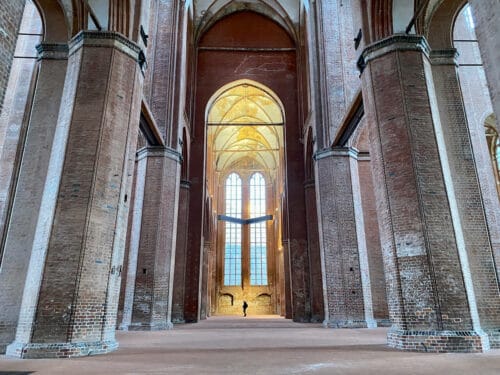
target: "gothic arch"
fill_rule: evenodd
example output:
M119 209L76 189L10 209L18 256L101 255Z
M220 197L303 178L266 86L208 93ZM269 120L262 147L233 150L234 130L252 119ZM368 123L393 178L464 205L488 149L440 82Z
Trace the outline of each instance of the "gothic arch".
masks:
M207 31L220 20L234 13L245 11L252 11L269 18L281 26L289 35L296 44L299 37L298 36L292 22L283 7L275 0L267 0L260 3L248 3L240 1L215 0L208 8L199 22L195 36L195 40L198 42Z
M430 45L434 49L448 49L453 48L453 30L456 18L461 10L467 2L467 0L445 0L440 3L435 5L431 8L432 0L429 4L428 9L429 12L426 18L427 21L423 31Z
M65 43L70 39L71 34L64 8L59 1L47 0L34 0L34 1L42 17L44 32L43 42L61 43Z

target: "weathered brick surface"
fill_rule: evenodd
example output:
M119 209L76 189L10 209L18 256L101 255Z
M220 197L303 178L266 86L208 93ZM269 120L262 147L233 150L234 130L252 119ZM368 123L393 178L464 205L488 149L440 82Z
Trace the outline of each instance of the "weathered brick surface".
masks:
M174 247L177 231L178 180L180 171L179 156L175 151L162 147L147 147L147 161L142 212L142 219L136 271L131 322L127 329L159 330L171 328L171 308L175 247Z
M436 135L448 193L451 204L451 213L454 223L466 289L475 296L475 300L469 296L469 305L477 327L479 323L483 329L497 331L500 326L500 317L496 312L500 310L500 299L496 269L493 256L495 250L498 255L498 242L500 226L488 224L484 209L484 203L475 163L470 133L471 127L467 121L455 64L453 60L447 62L434 56L431 74L427 65L427 77L433 77L433 84L429 82L431 103L435 108L439 107L439 113L433 113L440 118L435 120ZM484 148L484 138L475 140ZM432 56L444 54L437 51ZM490 180L492 175L490 170Z
M319 195L318 199L319 213L321 217L320 236L322 244L321 248L323 253L327 309L328 313L324 323L330 327L340 328L373 326L372 316L365 316L364 292L361 273L368 270L361 268L360 259L358 251L358 240L353 193L349 150L344 148L329 150L330 156L317 154L317 179Z
M389 310L394 330L403 330L389 336L391 346L395 344L397 335L410 348L410 339L401 331L472 331L472 319L464 278L471 276L463 273L452 220L450 207L438 149L432 114L432 102L428 95L433 89L426 80L427 58L417 45L426 46L421 38L396 36L365 51L365 57L372 58L363 74L363 85L365 104L371 139L378 213L388 289ZM379 56L369 54L377 49L387 47L386 53ZM429 337L441 335L428 333ZM481 350L480 346L469 350ZM446 350L454 350L450 345Z
M310 294L311 296L311 322L323 322L324 318L324 301L322 277L321 257L320 250L320 242L318 228L318 224L317 207L315 182L312 180L304 184L304 189L306 204L307 225L308 243L308 249L311 278Z
M38 79L31 111L31 120L24 144L24 150L17 180L14 200L4 247L0 277L0 304L2 308L0 312L0 343L8 344L14 340L27 273L31 257L38 217L35 213L40 211L44 187L43 183L47 174L54 136L65 79L67 60L67 45L42 45L40 56Z
M68 64L70 82L63 96L64 109L60 114L50 164L38 228L35 238L35 252L46 252L45 266L33 265L39 269L30 269L28 279L34 285L26 285L31 295L25 293L16 340L7 350L8 354L26 357L51 356L88 355L89 350L96 354L117 348L114 337L120 278L119 268L122 262L129 202L125 202L125 195L130 195L130 155L135 149L142 78L136 59L130 55L136 48L122 37L112 33L93 32L76 35ZM111 38L116 42L112 48L107 43ZM40 285L35 284L44 269ZM47 222L50 228L44 229Z
M172 309L172 322L175 323L184 322L184 298L185 288L186 268L187 231L189 220L188 216L190 184L186 181L181 181L179 195L179 209L177 229L177 235L175 261L174 282Z
M6 92L8 82L17 39L17 33L21 22L25 1L26 0L12 0L10 1L2 1L0 4L0 113L2 112L4 99Z

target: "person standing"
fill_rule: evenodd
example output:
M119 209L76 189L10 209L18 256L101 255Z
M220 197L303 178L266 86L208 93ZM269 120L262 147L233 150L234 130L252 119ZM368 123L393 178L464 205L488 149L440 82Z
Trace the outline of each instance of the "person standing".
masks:
M246 301L243 301L243 306L242 304L243 310L243 314L245 318L247 315L246 310L247 312L248 305Z

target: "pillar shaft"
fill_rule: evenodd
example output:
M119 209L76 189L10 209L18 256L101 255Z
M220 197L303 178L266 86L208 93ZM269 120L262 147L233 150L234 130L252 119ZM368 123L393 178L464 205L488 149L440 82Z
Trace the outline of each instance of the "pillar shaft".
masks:
M351 161L351 150L344 148L334 148L320 151L315 156L317 163L317 175L319 198L319 204L321 249L324 263L325 315L324 325L337 328L373 327L377 324L373 319L370 293L368 272L366 259L366 245L359 243L356 221L355 199L352 182ZM363 259L360 256L360 251L364 251Z
M124 279L123 312L119 328L123 330L127 330L132 321L132 316L137 268L138 256L142 222L147 164L146 152L144 149L139 154L137 158L135 174L135 188L131 215L130 232L128 247L128 257L123 261L126 262L126 267L122 268L127 272L123 275Z
M141 330L159 330L172 328L171 318L172 304L172 292L174 279L175 249L177 230L177 216L180 164L180 155L174 150L163 146L159 147L148 147L145 151L147 155L146 177L142 215L141 233L138 254L137 266L131 324L127 328Z
M420 36L395 35L367 47L363 53L367 66L363 73L363 94L372 147L372 158L377 205L388 292L389 311L393 326L388 335L389 345L402 349L425 351L479 351L487 348L489 344L486 335L476 328L471 310L469 291L464 279L471 276L463 273L461 265L466 259L457 244L456 232L454 227L452 197L448 195L446 176L443 172L433 114L433 103L434 90L429 80L430 66L427 42Z
M125 196L131 194L130 155L135 149L137 127L139 121L142 74L137 63L139 48L121 35L109 32L81 32L71 41L65 87L48 168L28 272L28 282L25 287L15 342L7 347L7 354L26 358L74 356L104 353L116 349L115 330L121 268L127 223L128 207ZM45 258L45 263L38 261Z
M190 183L187 181L180 181L179 202L177 232L174 280L172 311L172 322L177 323L184 323L184 303L186 271L187 232L189 221L188 215L189 211L189 203Z
M31 110L31 118L26 135L15 192L13 200L12 211L8 224L0 274L0 304L2 308L0 312L0 352L4 351L7 345L14 340L28 268L30 260L38 216L33 214L39 212L44 188L43 182L47 174L48 167L65 79L68 54L68 45L50 44L42 44L38 47L39 55L38 77ZM43 264L43 257L35 261Z
M311 322L322 322L324 319L324 302L320 248L319 239L317 214L316 193L314 180L305 183L304 187L306 206L308 247L310 275L311 303Z
M477 145L475 153L472 146L471 131L466 117L458 75L455 50L431 51L432 72L427 72L428 83L436 95L430 95L437 140L451 211L470 309L475 328L484 330L490 333L490 345L498 347L500 335L495 332L500 325L500 316L491 312L500 310L500 300L496 268L493 255L500 257L500 209L498 199L491 200L486 206L480 184L489 185L496 199L495 182L489 164L486 171L477 168L476 156L480 145L486 150L482 128L479 139L475 139ZM489 189L484 189L486 194Z

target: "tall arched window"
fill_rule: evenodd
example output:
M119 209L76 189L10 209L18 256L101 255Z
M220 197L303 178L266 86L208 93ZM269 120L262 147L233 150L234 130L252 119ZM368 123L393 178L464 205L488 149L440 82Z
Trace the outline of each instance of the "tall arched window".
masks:
M241 266L242 260L242 247L241 224L230 221L225 222L225 240L224 275L224 284L230 286L237 286L241 285L242 279L242 270ZM225 192L226 216L234 218L241 219L242 215L242 184L241 179L236 173L232 173L227 177L225 185Z
M267 246L266 221L261 221L250 224L250 285L268 285L267 274ZM264 176L259 173L254 173L250 180L250 218L258 218L266 215L266 186Z

